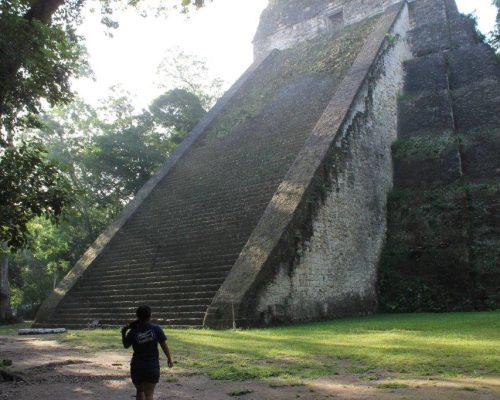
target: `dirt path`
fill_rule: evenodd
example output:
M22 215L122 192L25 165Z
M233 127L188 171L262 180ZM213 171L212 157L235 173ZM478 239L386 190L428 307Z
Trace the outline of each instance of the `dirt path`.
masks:
M280 399L285 400L293 399L392 400L470 400L500 400L500 379L433 379L428 377L424 379L392 376L381 374L369 377L352 374L342 374L309 381L302 385L275 385L260 381L230 382L212 380L204 376L190 374L177 368L163 375L157 388L155 400L172 400L202 399L213 400L236 398L251 400ZM109 352L91 353L72 348L49 338L0 336L0 359L11 359L14 363L13 368L26 378L26 382L0 382L0 400L65 400L92 399L121 400L134 398L134 389L129 379L128 370L129 354L122 352Z

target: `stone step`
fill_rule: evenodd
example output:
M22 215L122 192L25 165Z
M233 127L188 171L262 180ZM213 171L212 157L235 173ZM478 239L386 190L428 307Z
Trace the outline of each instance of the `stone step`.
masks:
M188 226L192 226L201 225L200 222L207 221L212 221L222 216L228 220L243 213L251 215L262 207L272 195L277 186L273 184L272 187L267 188L260 193L254 194L254 196L245 196L241 198L229 197L226 199L211 199L210 201L218 203L216 207L212 206L206 202L194 205L187 203L180 204L178 208L174 207L168 209L168 213L160 208L155 210L156 217L160 217L160 219L155 219L153 214L146 215L144 219L137 218L135 221L145 223L152 223L151 227L169 229L170 225L158 225L159 220L180 220ZM183 229L183 225L179 225L175 228Z
M63 299L63 304L70 302L69 304L78 304L88 302L88 301L107 304L110 302L134 302L137 304L161 304L164 302L175 302L179 301L180 303L192 301L196 301L198 299L212 299L215 295L217 290L216 289L209 291L174 292L162 293L161 291L154 293L150 293L146 295L136 294L132 301L129 296L121 294L110 294L104 293L95 295L91 297L83 297L76 295Z
M180 325L182 324L172 325L172 324L164 326L164 329L169 329L173 330L182 329L199 329L203 328L202 324L197 324L195 325ZM66 323L64 327L69 331L76 330L88 330L88 325L83 324L78 322L74 323ZM109 324L102 324L100 328L96 329L110 330L114 329L119 330L123 326L123 322L122 324L117 324L113 325ZM57 323L47 323L45 324L36 324L32 325L36 328L38 327L41 328L59 328L62 326Z
M118 305L111 305L107 308L85 307L81 306L76 308L70 307L65 307L58 310L58 314L59 318L79 318L83 316L99 315L103 318L111 318L117 315L129 314L134 315L137 307L125 307ZM177 315L196 312L204 313L209 304L203 304L199 305L166 306L156 307L154 311L157 318L172 314Z
M216 210L225 210L229 213L233 213L241 208L241 204L245 204L244 199L248 200L246 205L255 204L266 198L273 189L279 184L279 180L273 178L273 180L261 182L256 185L247 184L224 188L213 182L206 188L197 187L195 192L191 183L176 184L172 181L170 181L171 188L175 188L175 192L164 192L161 199L169 204L168 209L162 209L161 215L168 218L170 216L174 218L178 215L182 217L191 216L198 218L204 215L210 215ZM153 204L158 199L152 198ZM185 207L192 212L194 213L188 213Z
M111 277L103 277L95 275L89 275L89 277L81 279L81 284L86 286L90 285L96 287L101 287L116 284L134 283L138 285L143 284L147 284L151 282L160 283L176 283L176 282L189 280L196 281L203 281L213 279L224 279L231 268L229 268L220 271L177 274L164 274L152 272L148 274L143 274L140 276L134 273L126 274L117 274L114 279Z
M451 89L454 90L486 80L500 81L500 70L497 58L493 50L487 45L483 43L471 46L465 46L449 51L446 56L449 68L449 78Z
M183 258L176 259L174 254L170 255L161 259L161 262L179 263L180 260L185 264L192 263L202 263L206 260L208 262L218 260L232 260L238 256L243 246L238 246L238 248L232 248L224 249L227 251L217 253L203 252L194 249L188 254L181 254ZM112 254L103 255L95 261L102 262L112 263L117 266L141 262L145 260L150 260L153 253L132 254L127 254L119 253L114 258Z
M202 246L206 247L216 245L223 243L232 244L244 241L246 240L246 228L241 226L243 222L248 220L240 216L235 218L232 226L221 220L211 223L205 227L196 226L180 229L175 232L170 232L161 230L149 229L144 226L136 226L128 232L117 237L118 241L112 244L113 249L124 249L131 251L157 250L159 248L165 248L170 250L191 243L191 245Z
M244 199L248 199L250 203L256 203L258 200L268 196L269 192L279 183L279 179L274 179L253 183L247 182L243 185L239 185L233 181L234 186L225 188L216 182L206 180L208 186L204 187L195 184L197 190L193 191L193 183L188 181L180 183L172 179L168 182L171 188L175 188L175 192L165 190L163 198L168 200L169 208L163 212L165 216L174 215L175 209L183 213L180 215L188 215L185 211L185 205L190 209L199 211L193 215L198 215L209 212L214 209L220 209L222 204L227 204L229 213L230 212L238 209ZM235 200L232 204L229 199ZM182 199L189 200L183 202Z
M214 255L212 254L207 254L202 257L198 255L194 255L191 257L187 256L177 259L170 257L156 257L155 265L161 268L167 268L179 266L180 268L184 267L189 268L189 266L196 267L206 265L214 265L218 264L227 265L235 262L234 261L239 255L241 249L236 249L238 250L229 251L225 254ZM132 269L136 267L143 268L144 263L152 263L151 259L147 257L136 258L128 260L125 258L121 258L118 260L108 260L104 258L98 258L96 261L96 265L104 265L102 268L110 271L115 270L117 271L129 267Z
M124 297L133 295L148 294L153 294L158 292L169 293L183 293L185 294L193 292L206 291L217 291L221 284L220 279L219 281L207 283L206 281L199 283L191 281L183 282L179 282L171 286L165 286L161 284L152 283L145 287L143 285L139 285L139 287L131 287L131 285L117 285L113 288L107 288L103 291L101 287L96 289L90 288L82 288L79 290L73 289L71 295L77 295L81 297L86 296L96 296L101 294L110 295L122 294Z
M248 223L253 221L257 222L266 205L261 203L260 209L256 212L251 213L242 211L233 215L224 215L223 220L220 216L214 216L214 220L194 221L181 221L182 225L177 229L162 227L158 228L153 225L142 223L129 226L127 233L120 237L124 239L130 238L132 241L136 241L138 237L144 238L153 243L158 242L158 238L161 238L161 244L169 244L173 246L186 241L200 244L214 242L236 238L245 239L241 235L249 230Z
M185 264L215 261L227 259L234 259L235 255L237 256L246 243L247 239L238 241L226 243L221 242L217 245L205 246L199 246L196 244L187 243L183 246L171 249L159 248L152 250L136 251L121 249L116 251L117 255L114 259L111 254L104 255L98 259L105 263L117 265L126 265L129 263L139 263L144 261L153 262L151 261L160 262L181 263Z
M175 280L187 276L196 278L222 276L226 276L232 268L231 264L223 266L216 266L204 268L198 268L192 272L189 268L182 268L172 271L168 270L164 270L160 267L156 267L153 269L148 266L141 268L136 268L132 270L120 270L110 271L104 270L104 267L96 273L89 273L80 279L82 282L95 283L107 281L131 280L132 278L136 278L139 280L144 280L150 278L152 282L159 279L166 280L170 279Z
M424 92L401 98L398 102L398 137L403 139L411 137L425 135L441 133L447 131L453 131L454 127L450 104L450 99L448 91L444 90L442 91L428 92Z
M126 278L132 275L139 279L156 277L166 274L170 277L189 274L195 276L199 274L214 274L218 272L222 273L226 273L231 270L232 264L218 265L190 268L190 265L177 267L163 267L156 265L154 267L144 266L136 266L133 268L126 268L109 270L104 267L100 268L98 277L92 274L84 275L81 279L84 281L89 281L98 280L102 281L110 279L119 279L121 276Z
M446 21L447 17L447 13L445 5L441 2L434 0L421 0L414 2L410 3L409 8L410 21L413 27L417 27L431 23L442 23Z
M428 92L432 93L445 91L448 89L447 70L446 60L443 54L439 53L410 60L404 63L405 76L404 89L404 97L413 96Z
M134 298L134 300L123 300L123 298L112 298L108 297L100 298L90 298L83 300L71 299L64 302L64 307L71 307L88 306L94 308L101 308L106 309L112 304L118 303L124 307L131 307L135 309L142 304L147 304L152 308L153 312L159 307L167 306L198 305L210 304L215 293L213 292L209 292L210 294L204 292L203 296L195 295L192 297L176 299L177 298L171 298L167 295L163 295L155 299L145 297L143 298Z
M467 132L475 130L479 128L489 128L494 129L500 126L500 81L491 79L485 79L452 91L453 105L457 128L459 132Z
M159 263L138 263L125 266L111 266L100 264L99 267L99 272L102 277L108 277L112 278L117 276L124 275L137 274L137 276L159 274L157 275L167 274L171 276L182 275L186 274L213 273L219 271L225 271L230 270L236 259L236 256L232 261L224 260L207 265L203 263L191 264L169 264L163 265Z

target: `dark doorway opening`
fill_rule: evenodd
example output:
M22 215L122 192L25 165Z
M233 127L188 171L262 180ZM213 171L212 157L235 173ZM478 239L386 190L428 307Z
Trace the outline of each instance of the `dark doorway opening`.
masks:
M328 15L328 17L329 29L331 33L336 33L342 30L344 26L344 19L343 10L340 10Z

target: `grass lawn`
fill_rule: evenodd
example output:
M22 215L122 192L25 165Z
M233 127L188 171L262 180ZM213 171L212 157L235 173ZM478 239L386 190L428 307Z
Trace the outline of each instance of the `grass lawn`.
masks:
M413 314L381 315L278 328L229 331L197 330L166 330L170 346L178 367L205 374L215 379L242 380L249 379L276 379L290 381L334 375L340 372L348 372L364 376L370 380L370 375L383 371L417 376L476 377L500 376L500 312L479 313ZM122 350L119 330L71 331L55 339L80 347L86 351L105 350ZM12 328L0 327L0 334L12 332Z

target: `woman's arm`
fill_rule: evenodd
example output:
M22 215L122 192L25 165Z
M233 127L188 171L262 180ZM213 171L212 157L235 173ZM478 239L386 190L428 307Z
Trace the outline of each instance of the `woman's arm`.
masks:
M168 362L168 367L171 368L173 367L173 363L169 349L166 341L162 341L164 342L160 342L160 345L167 358Z
M122 338L122 343L124 347L125 348L129 348L132 344L128 337L126 336L127 332L130 328L130 325L126 325L128 326L124 326L121 330Z

